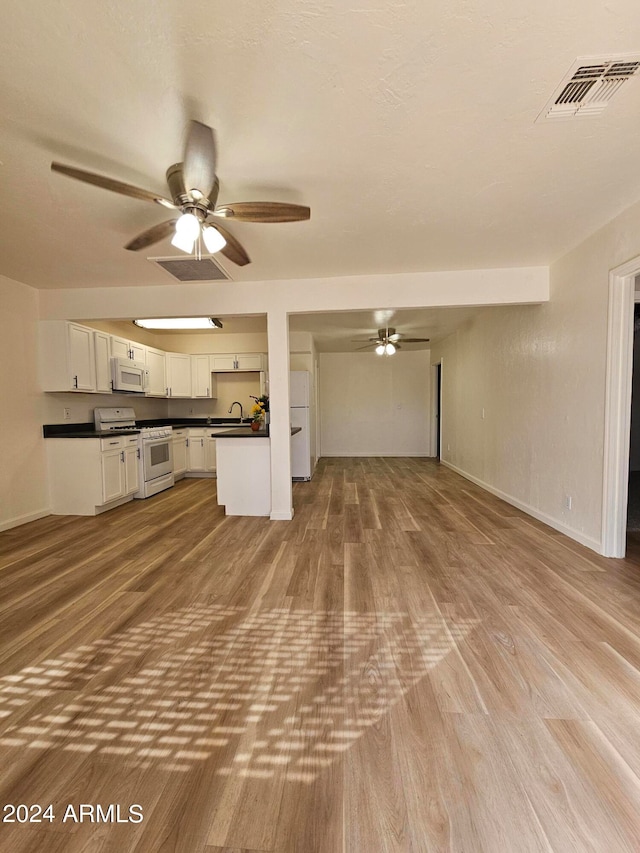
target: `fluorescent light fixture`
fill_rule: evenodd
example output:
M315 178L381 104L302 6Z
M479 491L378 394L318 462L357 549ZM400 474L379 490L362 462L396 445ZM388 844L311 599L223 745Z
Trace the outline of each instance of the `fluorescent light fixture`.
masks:
M195 330L216 328L220 329L224 327L220 319L207 317L196 317L194 318L169 318L139 319L133 320L134 324L142 328L153 330Z
M210 225L205 225L202 230L203 240L207 249L210 254L213 254L223 249L227 242L223 235L214 227Z

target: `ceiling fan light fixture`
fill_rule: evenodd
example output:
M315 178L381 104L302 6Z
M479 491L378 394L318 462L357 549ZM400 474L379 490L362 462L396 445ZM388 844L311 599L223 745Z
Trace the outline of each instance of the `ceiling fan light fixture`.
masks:
M391 355L395 354L396 350L396 348L393 343L387 342L384 346L384 351L385 355Z
M194 317L190 318L160 318L138 319L132 321L135 325L142 328L152 330L195 330L216 328L220 329L223 328L223 324L218 318L204 317Z
M176 223L176 234L184 235L185 237L195 241L200 233L200 223L197 217L192 213L187 212L180 216Z
M195 241L195 239L177 231L176 232L171 241L172 245L177 248L188 254L192 253Z
M375 350L376 354L380 355L384 355L385 353L385 345L381 343L375 348Z
M204 225L202 231L202 237L208 252L211 254L218 252L224 248L227 242L223 235L214 227L210 225Z

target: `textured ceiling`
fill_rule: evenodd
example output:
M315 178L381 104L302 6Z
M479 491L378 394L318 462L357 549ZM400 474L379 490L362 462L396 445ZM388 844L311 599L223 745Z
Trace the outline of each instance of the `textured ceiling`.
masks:
M194 117L216 128L219 152L220 201L279 200L307 204L313 209L311 222L272 225L236 224L230 226L254 261L243 269L224 262L233 279L253 280L546 264L640 197L637 140L640 135L640 79L627 83L599 119L534 125L535 118L576 57L640 51L640 19L636 0L523 4L507 0L437 2L373 0L351 5L333 0L225 0L137 3L126 0L62 0L56 3L24 0L0 6L0 273L38 287L167 284L171 281L144 258L121 248L131 237L167 217L162 208L87 186L49 172L52 158L163 193L165 168L180 159L187 120ZM151 249L149 256L174 253L167 240Z

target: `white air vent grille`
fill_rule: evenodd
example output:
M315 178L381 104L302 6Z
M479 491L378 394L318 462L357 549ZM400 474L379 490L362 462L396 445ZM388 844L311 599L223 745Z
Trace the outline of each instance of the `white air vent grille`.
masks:
M226 272L212 257L207 256L200 259L192 257L184 257L148 258L148 260L156 264L167 272L175 279L181 282L193 282L231 280Z
M602 58L603 57L584 57L577 60L561 83L552 97L536 120L582 118L601 114L624 83L637 74L640 68L640 55Z

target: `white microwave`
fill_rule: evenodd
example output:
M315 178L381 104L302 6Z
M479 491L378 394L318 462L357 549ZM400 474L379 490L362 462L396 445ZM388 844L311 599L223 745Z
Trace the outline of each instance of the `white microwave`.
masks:
M113 391L136 393L144 393L148 383L148 372L144 363L134 361L124 358L117 358L115 357L111 359L112 369L112 387Z

